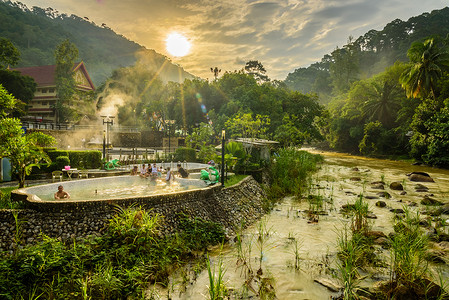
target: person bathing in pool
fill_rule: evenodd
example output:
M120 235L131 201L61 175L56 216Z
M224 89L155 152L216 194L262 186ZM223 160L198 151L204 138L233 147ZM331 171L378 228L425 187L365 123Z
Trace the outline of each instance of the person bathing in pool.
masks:
M54 198L58 200L61 199L70 199L70 194L68 192L64 191L63 186L61 185L58 186L58 191L54 194Z

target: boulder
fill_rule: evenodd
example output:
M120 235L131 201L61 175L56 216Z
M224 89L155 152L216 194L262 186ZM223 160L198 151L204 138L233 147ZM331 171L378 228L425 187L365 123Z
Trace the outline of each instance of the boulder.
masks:
M373 189L382 189L383 190L384 189L384 185L382 184L374 184L370 187Z
M409 177L410 181L419 182L434 182L433 178L431 178L428 174L427 176L420 174L411 174Z
M424 205L440 206L444 204L443 203L439 201L429 197L429 196L426 195L421 201L421 204Z
M388 194L390 193L383 191L385 192L381 192L377 193L378 196L384 198L389 199L391 198L391 194Z
M383 201L377 201L375 205L378 207L386 207L386 203Z
M392 182L390 185L390 189L395 190L403 190L403 185L399 182Z
M366 215L366 218L371 219L377 219L377 217L374 213L370 212Z
M427 187L423 185L418 183L417 185L416 183L415 190L421 189L425 189L428 190L428 187Z
M368 195L364 196L364 198L368 199L372 199L370 200L375 199L379 199L379 197L377 196Z
M402 209L391 209L390 211L396 214L400 214L404 213L404 210Z

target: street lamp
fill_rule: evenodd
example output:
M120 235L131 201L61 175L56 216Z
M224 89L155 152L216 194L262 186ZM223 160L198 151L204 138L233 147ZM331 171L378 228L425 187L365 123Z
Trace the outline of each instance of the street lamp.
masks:
M110 146L109 139L109 125L113 125L114 121L112 120L116 117L112 116L101 116L101 117L103 120L103 125L106 124L106 131L107 147L109 151L109 144ZM103 159L107 160L109 155L105 155L105 133L103 136Z
M222 187L224 187L224 183L225 179L224 180L225 174L225 131L223 128L222 133L222 153L221 170L221 181Z
M168 128L169 134L168 143L169 141L169 149L168 153L170 154L171 150L171 124L172 126L175 122L175 120L165 120L164 122L166 123Z

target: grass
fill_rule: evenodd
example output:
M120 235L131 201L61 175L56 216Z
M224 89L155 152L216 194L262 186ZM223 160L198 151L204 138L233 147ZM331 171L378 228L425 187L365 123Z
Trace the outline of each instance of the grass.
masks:
M225 181L225 186L227 187L232 186L238 183L244 179L245 178L249 176L250 175L237 174L235 175L229 176Z
M413 215L407 207L404 207L405 214L405 218L394 225L395 233L391 240L392 245L391 250L392 261L391 268L391 282L400 283L404 284L406 286L414 285L420 280L428 275L428 265L426 259L426 252L428 245L428 239L422 232L419 226L419 212Z
M0 209L16 209L23 208L21 203L17 202L11 202L11 191L12 191L18 188L16 187L7 187L3 188L0 188Z
M168 286L170 273L179 268L194 257L193 253L197 253L212 244L221 244L224 240L224 231L219 225L196 218L192 219L185 216L179 216L179 232L173 235L163 235L158 231L163 217L136 207L118 210L118 214L113 217L102 236L66 244L57 239L43 237L43 241L36 245L19 247L12 253L0 253L0 299L35 299L38 295L43 299L142 299L150 283L159 283Z
M224 299L228 295L228 291L224 283L224 274L227 272L223 266L223 260L221 256L219 257L218 262L218 271L215 270L215 265L211 266L210 260L207 254L206 261L207 270L208 272L209 284L208 288L210 300L220 300Z

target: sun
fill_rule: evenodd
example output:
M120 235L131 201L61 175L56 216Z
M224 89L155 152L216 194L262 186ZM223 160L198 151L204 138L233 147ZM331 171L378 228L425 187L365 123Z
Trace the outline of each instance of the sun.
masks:
M173 32L168 35L165 41L166 41L166 49L168 52L170 54L177 57L181 57L186 55L190 52L191 44L185 36L179 33L175 32Z

